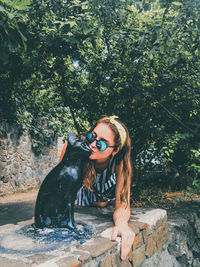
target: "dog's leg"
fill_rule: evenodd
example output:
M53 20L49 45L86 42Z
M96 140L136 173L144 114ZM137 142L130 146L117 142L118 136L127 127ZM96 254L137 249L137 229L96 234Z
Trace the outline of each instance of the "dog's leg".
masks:
M70 204L71 208L69 212L70 212L70 219L73 226L75 227L74 212L74 208L75 200L76 196L73 195L71 199L71 206Z
M37 198L36 204L35 207L35 220L34 225L35 223L36 228L43 228L45 225L44 226L43 210L43 203L41 199L41 194L39 194Z

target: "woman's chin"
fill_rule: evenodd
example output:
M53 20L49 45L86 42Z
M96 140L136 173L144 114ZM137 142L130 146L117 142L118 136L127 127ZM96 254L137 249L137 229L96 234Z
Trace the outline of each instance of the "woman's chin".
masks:
M89 159L92 159L90 160L95 159L95 156L93 151L92 153L89 157Z

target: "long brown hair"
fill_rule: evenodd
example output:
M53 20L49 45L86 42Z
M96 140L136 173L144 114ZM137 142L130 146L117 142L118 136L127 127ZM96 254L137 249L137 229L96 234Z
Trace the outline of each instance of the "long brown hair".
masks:
M115 143L116 147L120 147L120 148L119 152L115 155L116 161L116 169L121 163L123 167L121 175L123 176L124 181L122 189L120 193L120 201L128 204L128 193L132 175L131 156L130 158L131 150L131 142L128 130L124 123L123 123L118 119L114 119L123 127L126 132L126 139L123 146L122 146L119 132L116 126L112 121L109 116L104 115L98 120L97 120L91 128L90 131L93 131L96 126L100 123L104 123L108 125L109 125L115 136ZM84 177L84 183L85 187L92 191L92 187L96 179L96 174L94 165L94 161L90 160L89 159L85 166Z

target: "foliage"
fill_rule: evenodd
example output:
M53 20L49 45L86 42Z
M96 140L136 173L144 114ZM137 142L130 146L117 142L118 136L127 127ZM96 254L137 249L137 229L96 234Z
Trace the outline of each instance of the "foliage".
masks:
M21 78L20 68L23 63L22 56L26 49L26 38L25 29L26 17L25 12L27 9L29 1L19 1L21 0L9 1L1 0L0 3L0 83L1 87L0 98L0 114L1 118L11 121L16 121L16 105L13 93L15 85Z
M200 33L200 4L198 0L193 1L185 0L176 1L168 0L131 1L127 0L60 0L52 1L32 0L27 8L18 8L9 2L5 5L5 1L1 1L1 6L7 11L0 11L2 21L2 14L14 14L13 18L9 20L0 28L2 32L12 28L9 32L13 37L18 36L13 44L15 48L11 52L9 44L4 41L9 57L9 63L4 59L5 68L0 68L0 76L4 91L0 96L3 105L2 117L15 118L29 130L33 138L33 144L39 153L53 136L65 134L74 128L77 133L81 133L96 119L102 114L117 115L129 128L133 146L132 154L134 169L133 189L139 192L149 186L168 187L175 189L191 186L193 181L199 181L199 164L198 155L193 151L199 151L200 133L199 113L200 85L199 73L200 57L199 45ZM12 101L11 109L7 110L5 103ZM144 160L147 156L151 157L144 164ZM154 174L159 171L159 177Z
M13 54L18 52L19 47L22 47L25 51L26 47L26 38L23 33L23 22L24 24L26 18L24 14L24 11L29 3L29 1L6 1L1 0L0 3L0 34L1 38L0 47L0 56L1 64L5 64L8 63L10 54L13 55Z

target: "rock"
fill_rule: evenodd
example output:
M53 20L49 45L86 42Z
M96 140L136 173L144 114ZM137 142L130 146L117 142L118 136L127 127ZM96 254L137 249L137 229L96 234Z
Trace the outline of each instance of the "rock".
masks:
M174 257L179 264L183 267L186 266L190 266L195 267L200 266L200 226L199 228L200 222L200 200L195 200L197 201L192 201L188 202L186 201L181 203L182 208L176 208L176 212L168 216L169 235L168 246L168 251L170 255Z

